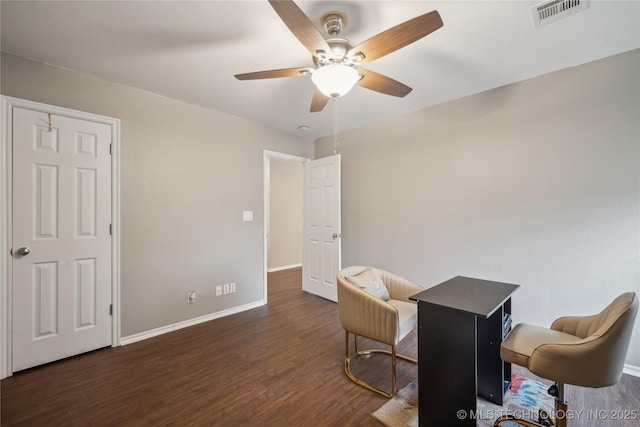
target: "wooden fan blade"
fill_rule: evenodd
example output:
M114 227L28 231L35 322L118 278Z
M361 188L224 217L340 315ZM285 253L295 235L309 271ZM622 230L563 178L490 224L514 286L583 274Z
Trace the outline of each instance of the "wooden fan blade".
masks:
M413 89L393 79L378 73L369 70L359 69L358 71L363 77L356 83L361 87L389 95L400 97L404 97L413 90Z
M330 98L323 94L321 91L316 88L315 92L312 99L311 105L310 112L317 112L322 111L330 99Z
M289 0L269 0L269 2L276 12L296 37L315 58L321 54L328 55L331 53L331 49L324 38L311 21L293 1Z
M372 61L406 46L418 40L443 26L441 18L437 11L433 11L417 17L391 28L374 36L360 44L352 48L347 55L349 58L353 58L356 64L363 64ZM362 59L358 60L360 55Z
M270 70L255 72L234 75L239 80L244 80L265 79L272 78L291 77L295 77L300 76L309 75L313 72L313 68L289 68L283 69Z

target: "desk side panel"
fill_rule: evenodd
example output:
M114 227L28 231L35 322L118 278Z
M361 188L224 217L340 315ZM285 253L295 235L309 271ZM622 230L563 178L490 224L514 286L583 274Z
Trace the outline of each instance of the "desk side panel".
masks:
M504 389L504 363L500 357L500 348L503 337L503 322L504 308L497 309L488 319L478 318L477 328L478 334L478 351L477 362L478 396L482 397L489 401L499 405L503 405Z
M419 417L419 426L476 426L476 421L468 415L476 412L476 317L470 314L423 302L418 302L418 314L419 328L418 337Z

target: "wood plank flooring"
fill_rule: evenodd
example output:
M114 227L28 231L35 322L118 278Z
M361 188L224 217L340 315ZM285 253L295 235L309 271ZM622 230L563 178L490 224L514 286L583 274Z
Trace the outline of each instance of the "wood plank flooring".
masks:
M388 400L352 383L343 373L344 333L338 321L336 304L301 291L301 269L294 269L268 274L269 302L267 306L197 325L123 347L104 349L17 373L1 382L1 423L2 427L17 426L364 426L381 427L370 414ZM623 381L611 388L596 390L568 387L568 396L574 407L589 407L606 410L623 409L640 409L640 378L624 376ZM388 387L390 379L389 357L373 354L369 359L354 360L353 371L381 387ZM402 387L417 376L417 366L403 361L398 361L398 388ZM415 357L417 337L415 331L398 346L399 351ZM360 347L376 346L363 341ZM608 425L601 423L573 425Z

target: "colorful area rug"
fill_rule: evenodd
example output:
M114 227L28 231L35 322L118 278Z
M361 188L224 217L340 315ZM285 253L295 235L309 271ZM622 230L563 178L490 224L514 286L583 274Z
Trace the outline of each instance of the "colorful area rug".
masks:
M517 417L536 421L538 417L538 410L541 408L553 413L553 398L547 392L547 386L537 381L517 375L512 375L512 385L505 395L505 402L503 406L496 405L481 398L477 399L477 426L492 426L495 419L503 415L513 415ZM418 383L416 379L399 391L396 396L372 414L375 419L388 427L418 427Z

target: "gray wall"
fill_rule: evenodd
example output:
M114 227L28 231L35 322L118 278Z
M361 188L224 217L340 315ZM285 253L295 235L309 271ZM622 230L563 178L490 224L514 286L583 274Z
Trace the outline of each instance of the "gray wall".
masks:
M262 126L247 120L202 108L86 75L3 54L1 94L114 117L121 119L121 264L122 337L132 335L263 299L263 149L312 158L313 143ZM232 281L237 283L237 293L215 298L214 286ZM198 298L194 305L186 305L186 291L197 290ZM254 222L242 222L243 210L253 210Z
M268 268L273 269L295 265L302 263L303 200L303 187L304 167L302 163L285 161L270 160L270 208L268 238Z
M596 313L621 292L640 289L640 50L634 51L497 89L341 134L342 173L343 265L368 264L385 268L429 287L459 274L523 285L513 297L514 319L547 326L559 315ZM636 324L627 363L640 367L640 317ZM332 154L333 137L316 141L316 159Z

